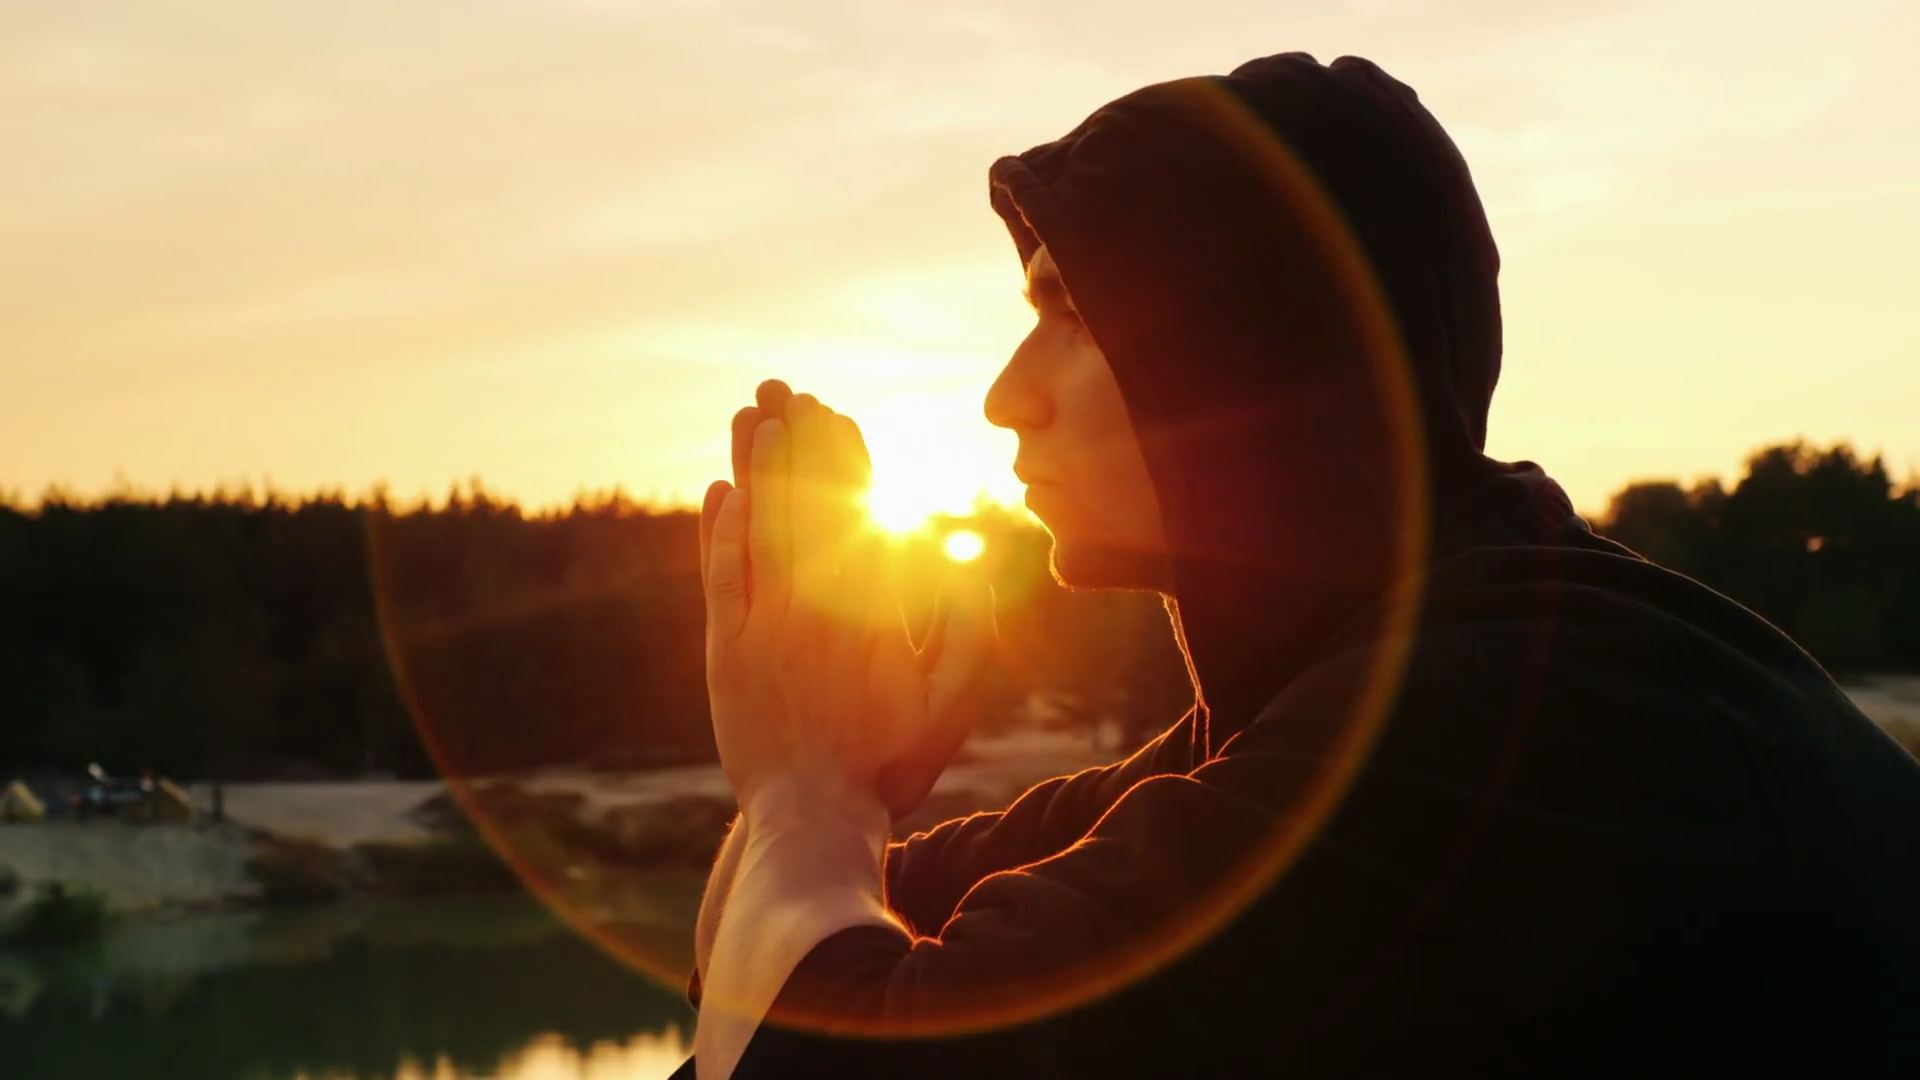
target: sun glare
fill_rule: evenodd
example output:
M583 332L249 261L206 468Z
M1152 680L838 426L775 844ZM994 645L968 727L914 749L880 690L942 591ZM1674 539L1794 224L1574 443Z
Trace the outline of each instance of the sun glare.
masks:
M1021 490L1011 471L1010 435L992 428L978 417L978 395L971 390L949 396L888 399L862 411L850 411L860 422L874 461L873 483L866 496L867 514L880 529L897 536L918 532L942 515L963 516L971 512L982 498L1008 506L1019 506Z
M917 497L911 492L902 493L890 492L876 485L868 494L866 501L867 512L873 523L886 532L897 535L911 533L928 523L929 519L940 511L938 507L928 507L925 497Z
M950 560L957 562L969 562L977 558L985 551L985 541L980 534L972 530L960 529L947 534L943 542L943 551Z

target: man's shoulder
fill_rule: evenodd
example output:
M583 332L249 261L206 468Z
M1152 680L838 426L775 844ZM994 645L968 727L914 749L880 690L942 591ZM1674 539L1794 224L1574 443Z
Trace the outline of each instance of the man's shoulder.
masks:
M1347 640L1288 683L1237 740L1241 747L1303 746L1357 738L1352 728L1374 728L1377 741L1452 753L1481 741L1509 744L1519 731L1613 742L1672 741L1683 730L1732 724L1731 716L1784 718L1845 706L1826 674L1785 636L1750 611L1696 582L1641 560L1582 549L1510 549L1481 553L1440 568L1422 580L1411 616L1375 620L1379 632Z
M1465 666L1480 672L1493 665L1520 674L1544 665L1573 674L1583 670L1654 683L1734 678L1786 684L1827 681L1824 673L1788 636L1751 610L1701 582L1608 545L1485 549L1442 564L1416 583L1418 618L1411 623L1415 660Z

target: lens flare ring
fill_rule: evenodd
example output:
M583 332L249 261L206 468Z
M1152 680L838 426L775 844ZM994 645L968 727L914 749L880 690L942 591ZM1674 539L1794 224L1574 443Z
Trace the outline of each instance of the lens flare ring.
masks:
M1201 889L1187 909L1152 939L1135 941L1071 970L995 988L990 1000L972 1001L937 1015L825 1015L786 1010L768 1018L772 1022L834 1033L873 1037L938 1037L993 1030L1035 1020L1083 1005L1150 976L1211 938L1245 910L1298 860L1339 808L1369 759L1397 695L1424 595L1416 585L1394 591L1365 677L1329 755L1279 819L1282 823L1230 878ZM1397 520L1418 525L1397 530L1390 558L1395 579L1414 583L1428 556L1429 492L1422 454L1422 421L1404 344L1378 279L1338 208L1297 155L1243 102L1209 80L1187 80L1173 86L1174 106L1236 152L1306 224L1319 258L1339 282L1365 346L1363 351L1393 437L1389 480ZM369 519L370 556L381 632L398 687L429 754L482 836L540 900L581 935L632 968L672 986L685 976L685 963L580 908L555 878L486 813L453 756L409 665L407 642L389 602L392 582L377 519ZM949 557L973 545L954 532L942 541Z
M1290 869L1329 823L1367 764L1399 691L1424 596L1418 577L1428 558L1431 493L1425 468L1423 423L1405 345L1379 278L1335 202L1296 153L1246 104L1210 80L1193 79L1172 86L1176 106L1195 123L1234 149L1284 203L1302 215L1317 256L1335 277L1347 299L1392 441L1388 458L1394 519L1409 526L1395 529L1389 559L1391 577L1404 585L1389 592L1380 634L1345 721L1319 767L1277 820L1282 824L1240 864L1240 872L1201 890L1180 918L1152 938L1133 941L1085 964L995 988L987 998L934 1015L830 1015L788 1010L769 1018L784 1025L864 1037L919 1038L971 1034L1019 1025L1082 1006L1152 975L1215 936Z

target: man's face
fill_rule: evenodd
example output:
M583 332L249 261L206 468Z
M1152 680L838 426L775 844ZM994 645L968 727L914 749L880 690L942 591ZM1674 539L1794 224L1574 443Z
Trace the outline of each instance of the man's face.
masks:
M1131 420L1109 364L1082 323L1048 250L1042 246L1028 263L1027 294L1037 314L1037 323L1015 352L985 398L985 414L990 423L1013 430L1020 437L1016 472L1028 487L1027 504L1054 537L1053 566L1055 577L1069 588L1169 588L1166 545L1157 497Z

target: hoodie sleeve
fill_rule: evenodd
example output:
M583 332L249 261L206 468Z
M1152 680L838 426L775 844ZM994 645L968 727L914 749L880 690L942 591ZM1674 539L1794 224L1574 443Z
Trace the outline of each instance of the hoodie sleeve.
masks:
M954 819L888 847L885 869L889 907L919 936L938 935L966 894L988 876L1047 859L1081 840L1130 788L1153 776L1185 773L1193 766L1193 712L1122 762L1049 780L1030 789L1005 810Z
M1247 761L1207 765L1193 774L1150 777L1130 787L1077 845L1032 864L991 874L968 891L936 938L877 927L847 929L818 944L789 978L772 1015L821 1016L880 1027L912 1028L933 1018L976 1012L1006 994L1055 981L1176 916L1193 882L1218 879L1230 866L1229 852L1272 823L1273 814L1243 793L1240 774L1259 765ZM814 1075L1032 1078L1087 1074L1085 1054L1113 1039L1113 1024L1098 1025L1099 1035L1049 1024L1016 1026L984 1037L928 1043L826 1037L770 1022L757 1031L733 1074L735 1080ZM1169 1009L1152 1029L1155 1039L1178 1043L1202 1037L1198 1032L1170 1031L1180 1010Z
M1147 941L1177 925L1200 888L1229 876L1241 857L1280 821L1289 796L1315 771L1316 754L1253 747L1249 730L1226 749L1234 751L1187 772L1155 774L1132 759L1110 772L1085 774L1031 793L999 820L953 823L904 845L913 856L953 849L956 869L983 873L966 888L931 864L889 868L889 876L920 871L913 935L875 926L845 930L817 945L790 977L771 1015L777 1018L831 1017L836 1022L911 1029L932 1019L971 1013L1007 996L1080 973L1131 943ZM805 1032L806 1024L763 1023L733 1074L737 1080L806 1075L996 1076L1003 1079L1087 1074L1093 1056L1113 1050L1115 1025L1106 1020L1000 1026L987 1035L933 1042L837 1038ZM1327 880L1305 885L1294 944L1303 951L1324 948L1322 921L1304 910L1310 902L1329 912L1351 900L1357 888L1351 867L1341 867ZM1173 1030L1192 1009L1166 1008L1147 1023L1155 1045L1176 1045L1206 1038L1205 1028ZM1296 736L1311 734L1293 713L1317 710L1310 700L1293 709L1267 712L1267 722ZM1091 813L1094 820L1063 843L1067 820ZM1064 796L1077 804L1061 806L1057 829L1048 819L1052 800ZM992 831L1013 824L1003 839Z
M1049 858L1082 839L1129 788L1152 776L1184 773L1193 767L1196 713L1192 712L1123 761L1042 782L1026 792L1004 811L984 812L948 821L889 846L884 869L887 906L918 936L935 936L953 915L962 898L985 877ZM698 1008L703 990L698 970L689 974L685 992L688 1003Z

